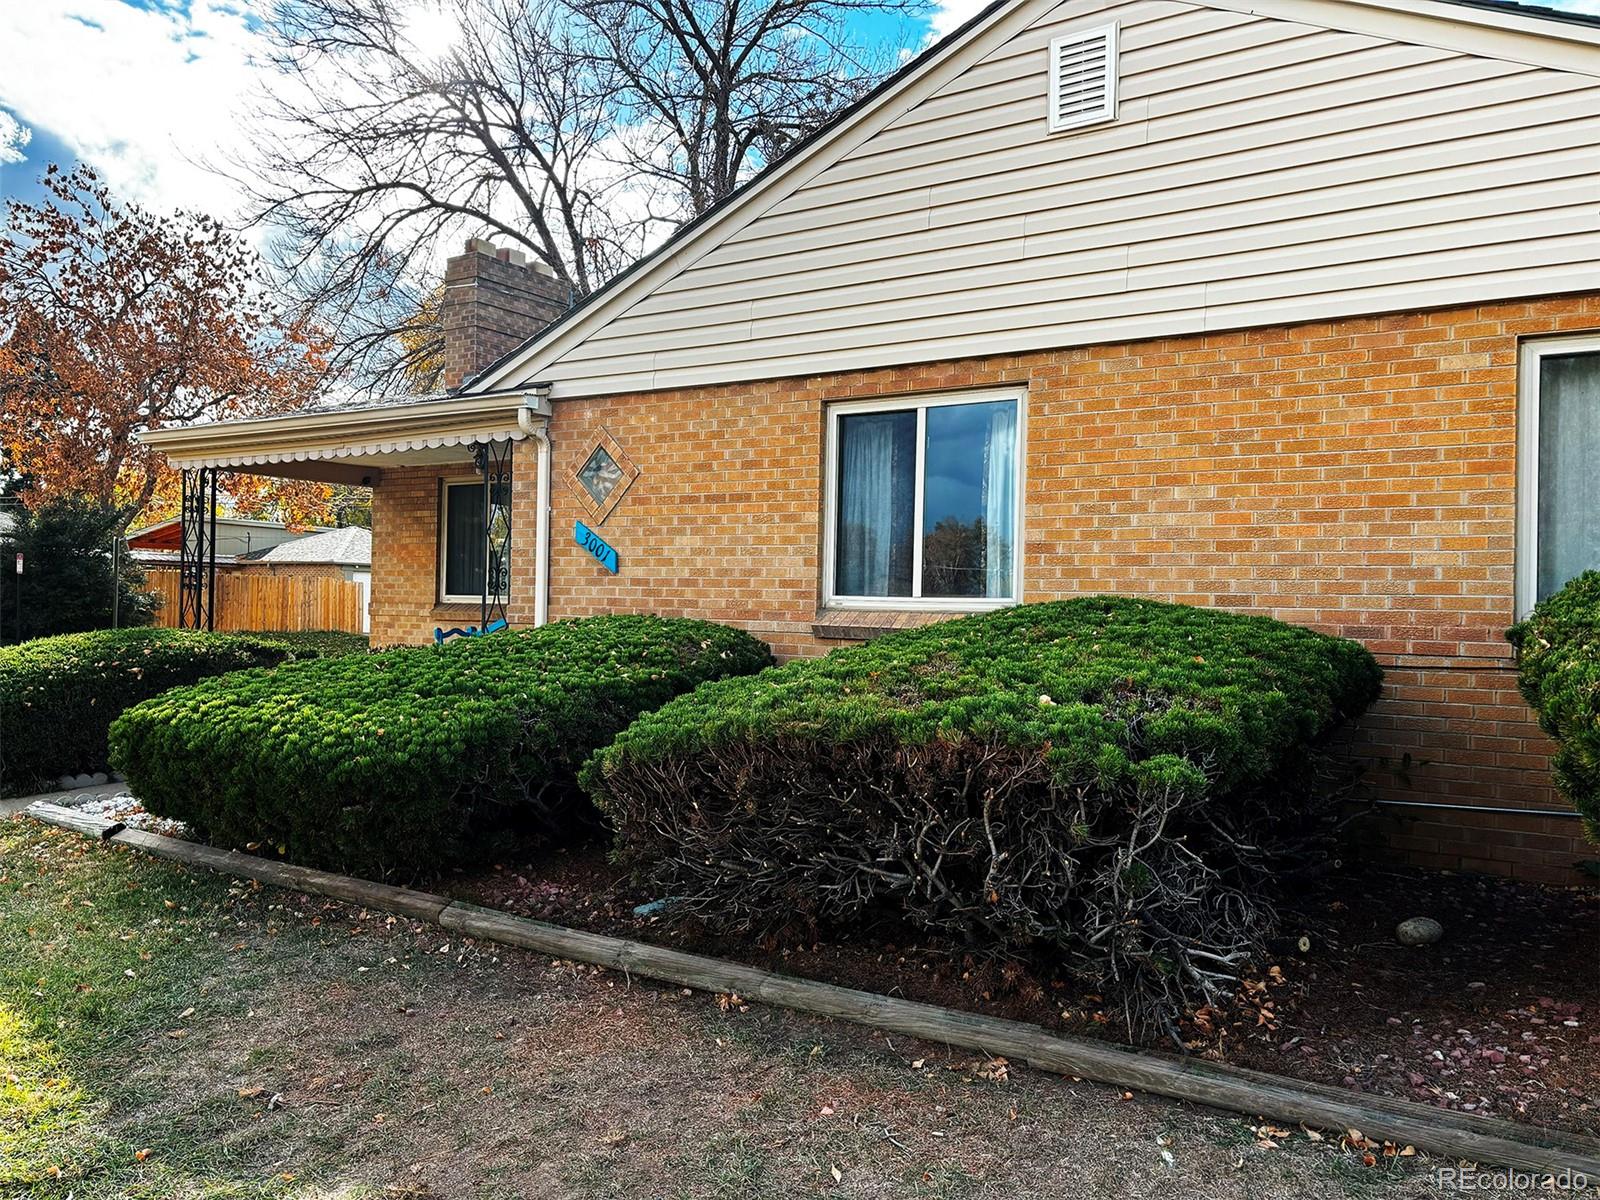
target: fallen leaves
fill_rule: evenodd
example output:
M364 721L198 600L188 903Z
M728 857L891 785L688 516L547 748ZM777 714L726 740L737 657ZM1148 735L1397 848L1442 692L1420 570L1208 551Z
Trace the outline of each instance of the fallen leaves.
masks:
M977 1077L993 1082L1005 1082L1009 1077L1009 1061L1003 1057L995 1057L986 1061L974 1064L974 1073Z
M1277 1149L1281 1141L1291 1137L1291 1131L1268 1124L1259 1125L1251 1128L1257 1139L1256 1146L1265 1149Z
M1409 1144L1401 1146L1389 1141L1378 1142L1365 1136L1357 1129L1351 1128L1346 1130L1340 1141L1341 1147L1360 1154L1363 1165L1370 1168L1377 1166L1380 1161L1413 1157L1417 1153L1415 1147Z

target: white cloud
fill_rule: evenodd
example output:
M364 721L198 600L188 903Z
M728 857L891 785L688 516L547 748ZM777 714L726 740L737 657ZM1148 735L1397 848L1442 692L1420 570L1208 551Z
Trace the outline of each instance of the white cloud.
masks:
M938 0L929 17L933 39L941 38L954 31L987 6L990 0Z
M1547 0L1548 7L1578 14L1600 17L1600 0Z
M32 137L32 131L18 122L11 114L0 109L0 164L23 162L26 156L25 150Z
M412 53L428 60L445 56L460 37L461 30L456 13L430 0L419 0L410 11L401 32L402 39L410 48Z
M258 69L253 63L258 37L250 30L252 0L230 3L196 0L181 8L142 8L120 0L28 0L0 4L0 104L33 128L49 131L100 172L116 193L161 208L184 206L230 217L238 204L237 188L205 167L237 147L243 135L243 109Z

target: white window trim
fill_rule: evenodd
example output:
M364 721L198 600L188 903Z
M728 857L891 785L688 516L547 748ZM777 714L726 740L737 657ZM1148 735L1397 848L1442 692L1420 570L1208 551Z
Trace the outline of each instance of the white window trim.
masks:
M1117 115L1120 74L1119 53L1119 22L1080 29L1053 39L1049 45L1049 61L1047 129L1051 133L1065 132L1114 121ZM1105 38L1107 60L1106 91L1105 104L1101 109L1083 114L1069 120L1059 118L1060 84L1059 62L1061 47L1096 37Z
M448 496L450 488L470 485L482 489L484 480L479 475L446 476L440 480L438 504L437 573L436 593L440 604L481 604L483 597L481 592L468 595L447 593L445 583L446 575L448 528ZM509 599L508 594L490 598L502 601ZM486 570L487 566L487 530L485 536ZM487 525L487 510L483 515Z
M1527 340L1522 343L1519 356L1516 467L1515 608L1517 619L1525 617L1535 606L1537 596L1539 467L1540 389L1542 361L1545 357L1585 353L1600 353L1600 334L1592 333L1578 335Z
M823 549L823 606L828 608L885 611L946 612L982 612L1012 606L1022 602L1027 430L1026 388L1005 388L901 396L879 399L830 403L825 410ZM843 596L835 593L837 537L839 424L841 416L873 412L917 410L918 416L917 447L913 521L913 592L921 592L923 502L926 410L935 407L1004 401L1013 400L1017 405L1016 490L1013 536L1013 574L1010 598Z

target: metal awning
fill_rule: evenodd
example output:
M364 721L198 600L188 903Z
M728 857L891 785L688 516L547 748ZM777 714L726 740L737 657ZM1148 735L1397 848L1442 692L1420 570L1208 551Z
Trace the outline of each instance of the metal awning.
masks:
M471 460L473 446L500 441L520 441L530 435L529 417L545 418L550 412L547 390L543 387L484 395L434 397L375 405L311 411L266 418L219 422L153 431L135 435L141 444L163 453L174 468L240 470L255 474L352 484L375 484L385 467L455 463Z
M483 482L485 552L480 630L506 624L512 544L511 468L513 443L532 438L537 444L535 520L536 570L534 621L543 625L548 612L550 442L548 389L542 385L508 392L439 397L166 429L137 435L140 443L163 454L181 476L180 529L180 626L195 629L213 627L216 586L216 533L219 472L234 470L259 475L369 486L377 485L385 467L472 463Z

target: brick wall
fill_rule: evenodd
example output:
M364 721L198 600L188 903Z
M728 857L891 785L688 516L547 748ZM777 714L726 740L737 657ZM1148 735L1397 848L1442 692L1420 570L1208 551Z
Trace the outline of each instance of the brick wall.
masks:
M438 558L441 481L477 478L470 457L460 462L439 467L386 469L373 493L373 569L371 583L371 636L373 645L410 644L432 641L434 629L477 625L481 618L481 604L446 604L439 602ZM515 624L532 624L535 564L533 553L535 463L532 443L516 444L512 458L513 560L510 611Z
M1517 695L1503 631L1512 619L1516 363L1519 337L1600 328L1600 294L737 385L556 402L551 617L639 610L710 617L746 626L786 656L818 653L839 642L818 638L823 405L840 399L1014 383L1027 385L1024 599L1115 592L1263 613L1364 640L1388 669L1388 692L1354 737L1375 792L1391 800L1565 808L1547 784L1547 746ZM1427 863L1567 881L1574 858L1587 856L1576 820L1388 808L1362 835ZM419 640L448 612L434 608L437 477L386 473L374 501L374 633L382 640ZM619 551L622 573L611 577L572 542L573 519L590 519L566 482L604 426L638 465L641 475L599 531ZM533 579L531 445L519 446L513 619L531 621Z

